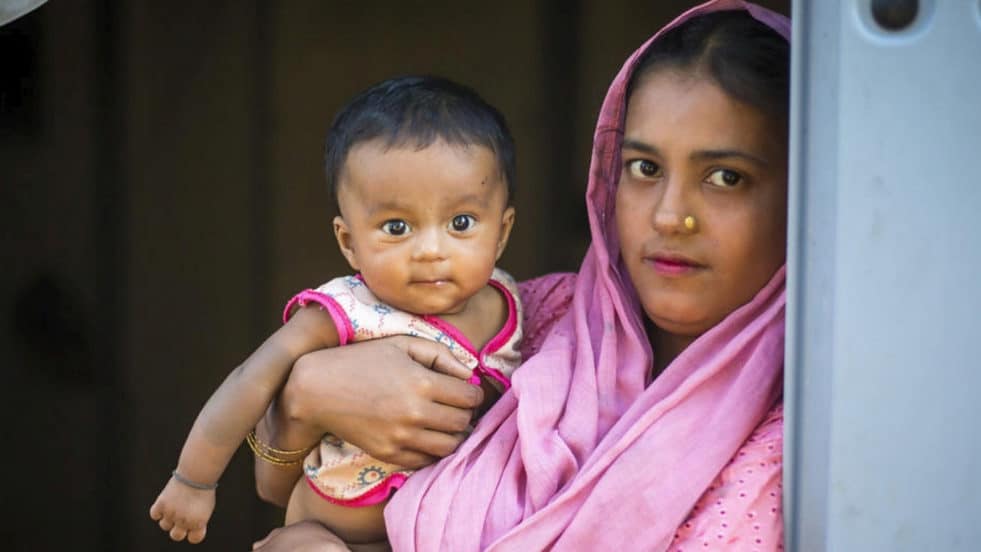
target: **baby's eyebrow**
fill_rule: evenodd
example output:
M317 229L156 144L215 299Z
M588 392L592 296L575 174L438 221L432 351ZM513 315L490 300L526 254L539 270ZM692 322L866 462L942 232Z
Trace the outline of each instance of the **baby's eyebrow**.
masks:
M465 204L477 204L482 207L485 207L487 204L487 198L481 195L475 194L469 194L459 198L455 201L453 203L454 206Z
M396 200L388 199L390 200L376 201L372 202L368 211L371 216L379 212L392 211L400 211L405 207Z
M411 209L403 203L395 199L389 199L372 202L368 210L369 215L374 215L381 212L401 212ZM455 199L447 206L451 208L457 208L462 205L476 205L482 208L487 207L488 203L487 199L484 195L478 194L468 194Z

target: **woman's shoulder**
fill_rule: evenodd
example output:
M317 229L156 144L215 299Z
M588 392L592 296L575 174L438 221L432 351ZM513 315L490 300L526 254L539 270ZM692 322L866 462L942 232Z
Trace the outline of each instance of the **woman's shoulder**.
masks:
M574 288L576 277L576 273L570 272L557 272L522 281L518 285L519 291L524 302L538 302L545 299L560 297L571 297Z
M756 549L767 550L781 550L783 545L782 507L781 502L782 484L783 406L782 401L771 409L695 505L688 518L678 530L670 549L693 547L702 550Z
M527 358L537 351L548 332L557 320L567 312L571 304L575 286L576 273L551 273L540 277L520 282L518 288L523 307L523 318L522 322L524 337L521 349L523 357Z

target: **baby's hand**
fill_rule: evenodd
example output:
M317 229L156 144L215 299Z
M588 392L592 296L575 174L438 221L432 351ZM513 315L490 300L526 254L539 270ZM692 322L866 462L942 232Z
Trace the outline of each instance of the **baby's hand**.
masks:
M205 538L207 524L215 507L215 490L201 490L192 488L179 482L175 478L171 478L150 509L150 518L158 522L162 530L169 532L170 538L175 541L181 541L186 537L189 543L196 544Z

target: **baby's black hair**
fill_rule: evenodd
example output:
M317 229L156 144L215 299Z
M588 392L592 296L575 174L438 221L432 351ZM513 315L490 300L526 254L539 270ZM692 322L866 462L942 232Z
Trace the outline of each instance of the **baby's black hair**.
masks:
M329 192L336 205L338 186L347 157L353 147L360 143L376 140L382 140L385 147L408 146L424 149L439 139L453 145L480 145L488 148L495 153L501 176L505 179L509 198L513 197L515 182L515 153L514 142L504 118L499 111L485 101L472 89L444 78L429 76L404 76L387 80L370 87L353 98L336 116L327 134L325 153L325 173Z
M761 112L786 126L789 116L790 62L790 46L787 40L774 30L741 9L714 12L692 18L666 32L653 43L640 60L628 87L628 99L645 76L663 68L702 70L730 96L757 109Z

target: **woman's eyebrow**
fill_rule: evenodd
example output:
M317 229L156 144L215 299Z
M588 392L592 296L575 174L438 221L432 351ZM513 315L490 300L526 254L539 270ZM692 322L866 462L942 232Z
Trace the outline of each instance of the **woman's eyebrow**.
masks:
M730 158L741 158L762 167L770 165L765 159L737 149L713 149L711 150L701 150L693 152L689 157L694 161L709 161ZM661 156L661 152L657 147L635 139L625 138L622 145L622 149L628 149L652 155Z
M766 167L770 164L764 159L740 150L728 149L722 149L718 150L704 150L693 152L689 157L695 161L716 160L734 157L744 159L762 167Z
M654 155L659 155L660 151L655 146L633 139L625 138L622 145L622 149L630 149Z

